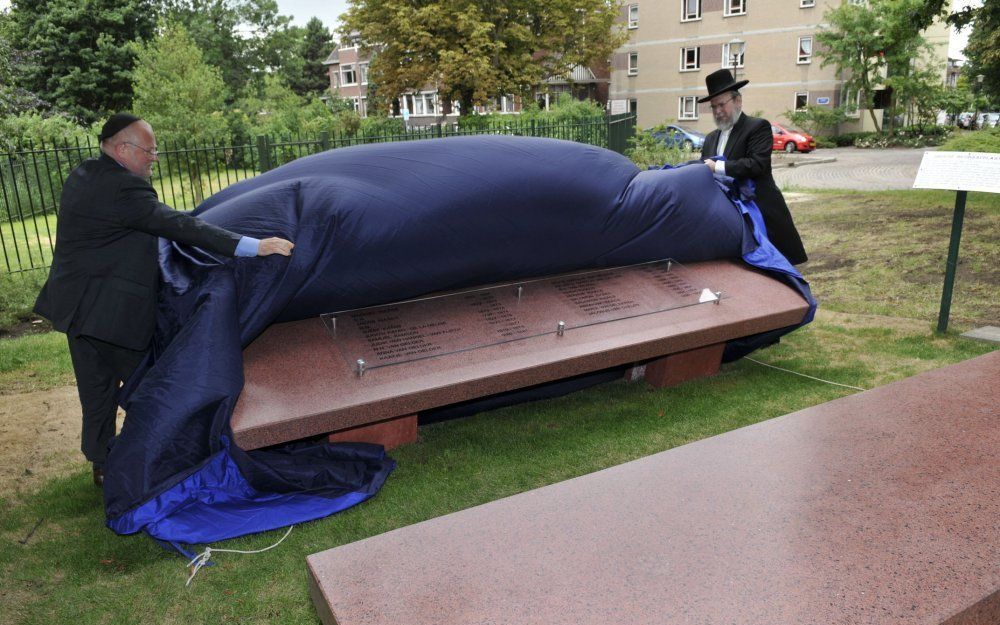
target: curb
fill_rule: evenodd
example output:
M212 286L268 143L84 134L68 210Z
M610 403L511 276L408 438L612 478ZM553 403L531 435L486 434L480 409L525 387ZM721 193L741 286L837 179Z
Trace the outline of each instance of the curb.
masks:
M791 168L809 165L828 163L837 161L837 157L824 157L822 158L811 159L799 161L792 161L788 163L779 166Z

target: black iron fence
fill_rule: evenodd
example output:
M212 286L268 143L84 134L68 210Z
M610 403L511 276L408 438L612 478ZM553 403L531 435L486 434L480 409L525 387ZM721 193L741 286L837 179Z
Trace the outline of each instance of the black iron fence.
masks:
M623 153L635 128L635 114L623 114L596 121L587 120L574 123L554 123L516 118L499 122L493 120L473 127L460 127L456 124L442 124L391 132L341 134L325 132L313 137L298 136L277 138L262 136L243 142L158 142L159 162L151 180L162 201L180 210L191 210L212 194L232 184L301 157L323 151L354 145L481 134L499 134L558 138L605 147ZM100 155L96 141L63 141L59 142L26 143L0 156L0 273L14 273L48 267L55 241L57 211L63 182L70 171L85 159Z

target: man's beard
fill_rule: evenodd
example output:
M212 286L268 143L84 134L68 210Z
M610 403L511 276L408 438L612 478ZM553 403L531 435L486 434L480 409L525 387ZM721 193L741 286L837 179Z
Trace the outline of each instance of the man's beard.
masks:
M723 120L715 119L715 124L719 130L725 132L731 130L740 116L742 111L740 106L734 104L733 111L731 115L727 119Z

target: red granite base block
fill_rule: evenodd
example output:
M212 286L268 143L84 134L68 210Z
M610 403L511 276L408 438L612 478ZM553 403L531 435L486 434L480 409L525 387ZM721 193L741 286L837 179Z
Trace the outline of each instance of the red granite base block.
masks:
M329 437L329 442L363 442L382 444L387 450L416 441L418 420L416 413L367 425L346 429L331 433Z
M647 383L655 388L662 388L674 386L693 379L713 375L719 371L725 343L718 343L706 347L689 350L669 355L646 364L644 377Z

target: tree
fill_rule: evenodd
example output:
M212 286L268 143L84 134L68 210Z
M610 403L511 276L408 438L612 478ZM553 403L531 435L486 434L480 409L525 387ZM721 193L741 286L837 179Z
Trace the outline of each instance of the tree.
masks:
M202 53L181 24L167 24L157 39L140 49L134 74L134 112L150 123L159 137L166 140L201 141L220 138L226 134L227 128L222 112L226 89L219 70L205 63ZM189 173L197 203L202 200L202 187L198 159L189 159Z
M822 60L822 66L835 65L845 78L845 89L860 92L871 119L877 130L881 130L873 108L873 97L876 87L882 84L893 89L888 118L891 125L899 95L896 90L902 86L912 91L928 85L925 73L916 71L915 59L919 59L928 46L920 32L926 27L923 20L934 18L936 14L927 16L925 0L872 0L866 5L846 3L827 11L824 18L830 26L817 32L817 54Z
M11 116L45 104L33 93L21 86L21 76L28 58L23 52L17 49L12 45L9 33L12 22L7 12L0 12L0 118Z
M293 29L297 39L293 45L294 54L287 58L280 69L291 89L302 96L328 91L330 87L329 78L323 62L328 56L332 47L332 36L320 19L312 17L305 27Z
M510 93L525 94L547 76L567 74L573 67L606 59L627 38L623 30L613 28L622 0L509 0L505 2L485 0L352 0L339 33L345 38L359 36L363 46L374 54L370 67L369 83L378 87L374 95L369 92L369 104L385 110L392 99L407 90L434 84L444 102L460 101L462 116L471 113L475 104L484 104L493 96Z
M833 128L847 120L847 113L842 106L833 108L817 105L809 105L802 109L785 111L784 115L795 127L800 127L808 133L814 136L820 136L824 130Z
M248 88L260 90L264 76L269 70L280 66L287 43L284 33L289 27L291 18L279 15L276 2L272 0L155 0L160 4L162 14L168 23L181 23L203 54L205 62L220 69L229 94L234 98Z
M972 15L971 22L972 29L967 46L964 51L968 61L963 69L973 81L977 75L984 75L983 83L974 82L974 88L978 95L985 96L995 104L1000 102L1000 2L986 2Z
M77 0L13 0L10 18L11 45L27 54L18 87L35 94L55 107L87 123L101 119L107 112L129 109L132 101L131 73L135 60L135 52L130 42L151 38L154 32L155 12L152 0L95 0L84 2Z

